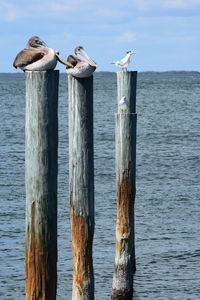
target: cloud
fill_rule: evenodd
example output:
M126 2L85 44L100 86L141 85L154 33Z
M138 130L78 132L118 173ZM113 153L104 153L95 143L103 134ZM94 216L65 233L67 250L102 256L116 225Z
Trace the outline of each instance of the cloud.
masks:
M70 33L65 33L64 32L63 37L68 40L72 39L72 34Z
M50 1L44 0L42 1L36 0L33 2L26 2L23 0L17 3L15 3L17 2L12 0L8 3L1 3L0 8L0 20L2 20L6 22L11 22L25 18L34 19L49 17L56 16L66 16L67 13L72 13L72 11L75 11L75 7L74 3L71 5L67 4L66 1L61 0L55 1Z
M125 14L121 11L123 10L111 9L107 8L103 8L101 9L97 9L96 14L97 15L105 17L113 18L120 17L121 17Z
M140 10L146 11L156 9L156 10L163 9L194 9L198 7L200 7L200 0L151 0L153 1L145 0L135 0L134 5L134 6Z
M163 7L168 8L185 9L194 9L198 7L199 5L200 7L200 0L165 0L167 1L163 1Z
M7 22L11 22L24 17L25 15L23 10L19 8L15 5L11 3L7 3L3 2L5 3L1 3L0 8L0 21L1 19Z
M52 4L48 5L49 7L49 11L52 15L52 13L57 14L58 11L60 13L61 11L62 14L70 12L73 9L70 6L65 3L61 2L60 3L58 2L53 2L55 3L50 3Z
M136 37L134 33L132 32L124 32L124 33L116 37L116 41L123 43L131 43L136 41Z
M12 0L6 1L0 0L0 20L7 22L11 22L28 18L31 19L54 17L70 20L84 20L91 24L91 20L95 21L100 19L107 18L109 23L115 20L121 20L121 18L129 18L129 19L139 12L152 13L157 12L160 10L176 9L183 10L190 10L200 8L200 0L133 0L120 0L110 1L103 0L101 5L99 5L99 1L93 0L87 0L87 4L85 4L85 0L75 0L71 1L67 0L45 0L41 1L39 0L31 1L19 0L21 1Z

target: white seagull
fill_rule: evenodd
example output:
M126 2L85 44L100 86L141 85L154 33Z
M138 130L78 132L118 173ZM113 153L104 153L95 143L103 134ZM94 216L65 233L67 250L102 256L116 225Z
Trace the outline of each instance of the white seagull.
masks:
M53 49L48 47L44 41L39 37L38 36L34 36L29 39L29 40L26 48L20 51L17 55L13 63L14 68L19 68L23 70L24 71L34 71L51 70L55 68L58 60L62 63L68 66L72 66L71 65L65 61L59 56L59 52Z
M123 111L121 112L126 111L128 110L128 106L129 102L124 95L120 100L118 105L119 111Z
M119 66L124 72L124 68L127 72L127 69L130 63L130 58L132 54L136 54L138 52L132 51L127 51L127 53L125 57L118 61L114 62L111 63L114 64L117 66Z

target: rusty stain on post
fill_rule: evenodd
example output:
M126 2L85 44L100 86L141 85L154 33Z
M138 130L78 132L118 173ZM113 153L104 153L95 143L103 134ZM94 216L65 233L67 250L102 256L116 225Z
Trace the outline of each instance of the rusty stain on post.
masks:
M70 206L70 214L72 237L73 267L73 281L72 300L94 300L94 277L93 266L92 249L94 229L94 173L93 150L93 77L79 79L68 75L69 95L69 184Z
M133 292L133 288L131 278L132 278L131 273L135 272L135 255L133 247L134 247L134 224L134 209L135 189L130 179L130 175L125 170L122 181L117 183L117 196L118 200L117 207L116 235L117 236L116 243L116 255L119 259L118 262L124 258L128 252L130 257L126 259L120 264L116 263L115 270L121 285L122 282L126 282L126 287L120 289L113 289L112 294L112 300L132 300Z
M54 247L46 240L49 239L44 237L50 234L48 232L47 225L42 231L44 236L38 235L36 234L35 213L35 206L33 202L32 209L32 214L31 219L32 225L29 232L27 230L27 235L31 237L30 244L26 243L25 249L26 259L26 300L32 299L49 300L56 300L56 279L55 281L57 271L56 267L56 263L57 259L55 257L55 251Z
M87 218L80 216L75 216L72 208L70 212L72 235L72 239L73 261L74 261L73 268L73 275L74 285L78 290L79 294L84 297L84 295L88 295L89 292L88 287L91 283L90 282L90 274L93 273L93 266L91 258L92 252L92 248L93 234L90 230L90 226Z
M25 170L26 192L26 230L25 249L26 271L26 300L56 300L57 276L57 159L58 137L58 89L59 71L34 71L25 73L26 79L26 123L25 134L26 138L25 153Z
M136 168L136 129L137 115L135 112L136 102L136 86L137 72L117 72L118 92L118 112L116 115L116 179L117 201L116 239L115 269L114 270L112 292L112 300L132 300L133 292L133 276L136 269L135 252L135 239L134 216L134 209L136 189L136 182L135 178ZM126 105L120 106L122 97L126 97Z
M130 235L130 231L132 228L132 222L134 210L134 208L135 188L133 186L133 182L131 182L131 176L130 176L128 171L124 171L122 182L118 182L117 185L117 195L118 199L117 208L117 220L116 229L119 235L127 239Z

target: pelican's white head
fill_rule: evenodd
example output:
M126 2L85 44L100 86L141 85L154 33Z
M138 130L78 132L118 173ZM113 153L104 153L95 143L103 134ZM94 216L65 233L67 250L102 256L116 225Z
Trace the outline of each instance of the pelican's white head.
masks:
M90 57L86 52L82 46L77 46L75 49L75 53L78 59L82 60L80 61L84 61L86 62L90 65L96 68L97 66L97 65Z
M47 47L46 43L39 37L38 36L34 36L30 38L27 45L28 48L34 48Z

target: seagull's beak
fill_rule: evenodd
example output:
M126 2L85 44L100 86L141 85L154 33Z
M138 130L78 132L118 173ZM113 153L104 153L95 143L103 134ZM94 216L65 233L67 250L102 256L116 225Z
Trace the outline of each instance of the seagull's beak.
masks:
M59 62L65 65L70 68L74 66L73 65L66 61L57 54L59 53L56 53L57 58Z
M85 60L92 66L96 68L97 66L97 65L90 57L86 52L86 51L82 49L80 54L78 54L84 58L84 60Z
M131 54L137 54L137 52L133 51L132 50Z

